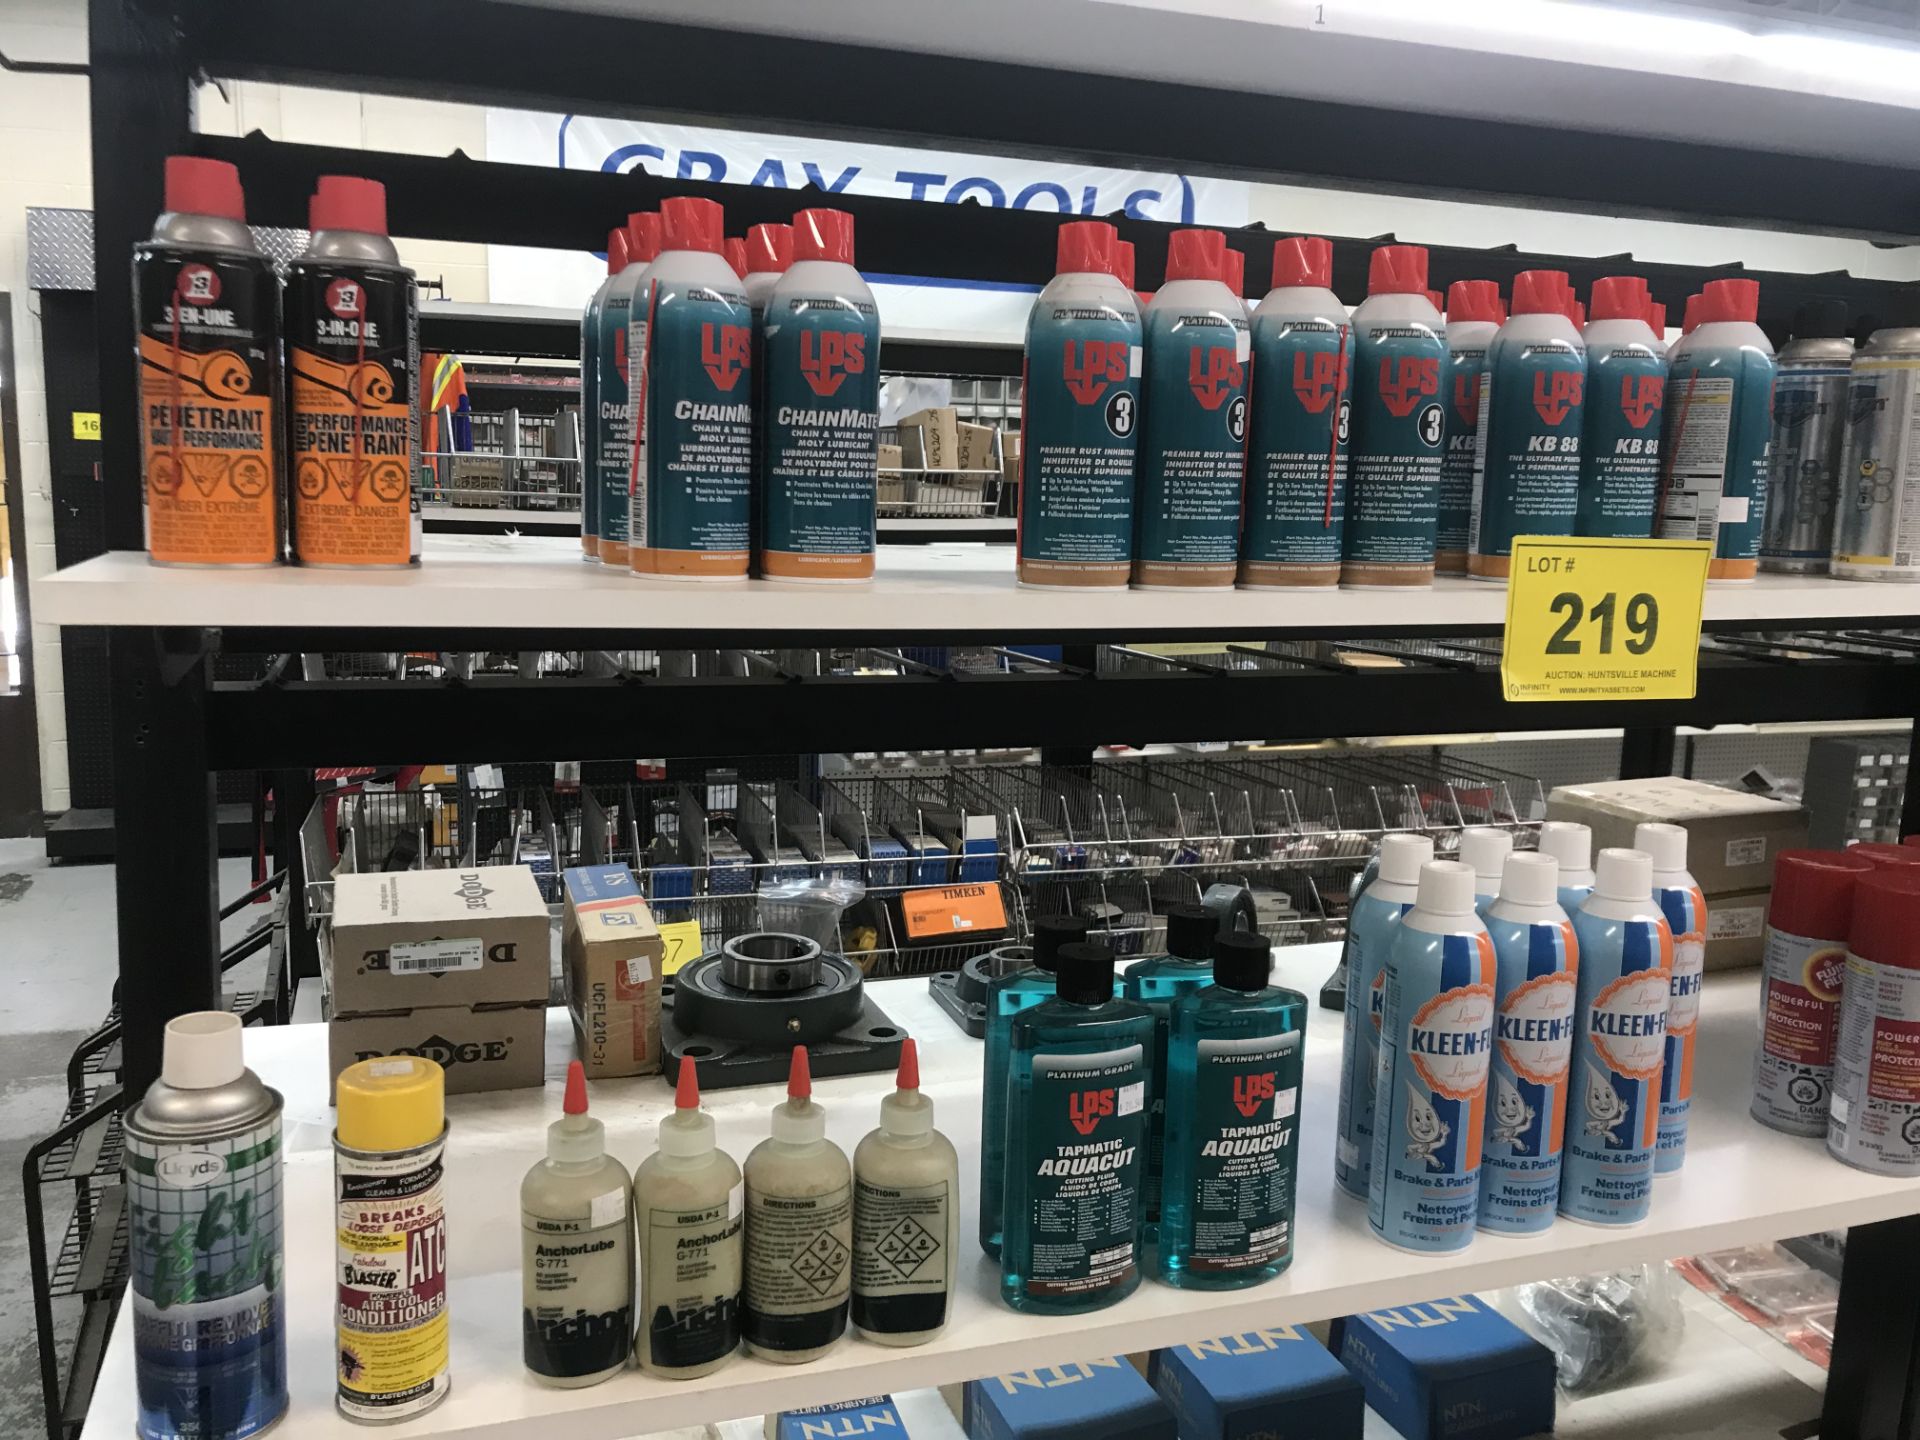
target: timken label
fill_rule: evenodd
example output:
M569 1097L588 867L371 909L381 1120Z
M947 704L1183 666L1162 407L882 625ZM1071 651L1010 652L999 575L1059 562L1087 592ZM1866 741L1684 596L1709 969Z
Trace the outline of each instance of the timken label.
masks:
M393 1421L420 1413L435 1404L450 1384L442 1140L427 1146L389 1154L336 1150L337 1399L342 1413L355 1420Z
M1004 904L997 886L967 885L906 890L900 898L908 939L919 940L942 936L988 933L1005 929L1007 924Z

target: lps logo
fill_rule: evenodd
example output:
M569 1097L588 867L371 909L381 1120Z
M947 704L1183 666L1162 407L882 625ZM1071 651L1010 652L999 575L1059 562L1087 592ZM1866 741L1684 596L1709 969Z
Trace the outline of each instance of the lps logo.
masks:
M1542 370L1535 373L1533 388L1533 406L1546 425L1557 426L1564 422L1573 408L1581 403L1585 376L1579 372L1563 370Z
M865 373L865 334L830 330L803 330L800 337L800 370L815 395L829 397L836 393L848 375Z
M1411 414L1422 399L1439 394L1439 360L1433 357L1387 355L1381 358L1379 373L1379 392L1388 413L1396 418L1404 418ZM1424 413L1421 427L1424 440L1426 427ZM1437 444L1439 436L1436 432L1429 444Z
M750 335L748 327L704 322L701 328L701 358L703 366L716 387L721 390L732 391L748 364L750 353Z
M1276 1092L1276 1072L1268 1071L1234 1076L1232 1103L1242 1116L1251 1119L1267 1104L1272 1101Z
M1129 375L1131 346L1124 341L1068 340L1063 347L1062 376L1065 386L1076 404L1085 406L1097 403L1111 383L1125 382Z
M1207 411L1218 411L1231 393L1240 388L1243 380L1244 366L1236 357L1232 347L1211 346L1196 346L1189 350L1189 386L1198 403Z
M363 1060L382 1058L389 1055L410 1055L433 1060L444 1068L459 1064L488 1063L507 1059L510 1041L503 1039L454 1043L437 1034L424 1039L418 1046L398 1046L391 1049L356 1052L356 1059Z
M1077 1092L1069 1099L1069 1118L1075 1129L1082 1135L1091 1135L1102 1119L1113 1116L1116 1112L1116 1091L1110 1088Z
M1480 372L1476 371L1470 374L1460 373L1454 376L1453 399L1454 409L1462 424L1471 427L1476 425L1482 379Z
M1317 415L1324 412L1344 382L1342 357L1335 353L1324 351L1303 351L1295 353L1292 382L1294 391L1302 406L1308 413Z
M1621 378L1620 408L1627 421L1637 429L1642 429L1661 412L1663 404L1665 377L1657 375L1628 375Z
M356 318L363 314L365 303L364 289L359 282L349 277L338 277L329 284L325 293L325 302L331 313L342 318Z
M185 264L179 270L176 281L176 292L180 299L191 305L203 306L213 304L220 296L221 286L218 274L207 266L196 264Z

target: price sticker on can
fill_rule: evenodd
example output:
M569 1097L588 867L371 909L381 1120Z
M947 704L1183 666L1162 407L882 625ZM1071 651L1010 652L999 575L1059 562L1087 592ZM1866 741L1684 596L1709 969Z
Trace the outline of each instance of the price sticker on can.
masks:
M1712 546L1706 541L1628 540L1522 536L1513 542L1502 661L1502 690L1507 701L1598 701L1691 699L1696 692L1704 590Z

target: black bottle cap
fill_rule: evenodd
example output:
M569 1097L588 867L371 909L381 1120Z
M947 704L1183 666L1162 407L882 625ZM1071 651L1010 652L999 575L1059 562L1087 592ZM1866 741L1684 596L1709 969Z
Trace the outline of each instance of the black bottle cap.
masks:
M1044 915L1034 922L1031 938L1034 965L1039 969L1051 973L1056 969L1056 959L1061 948L1066 944L1085 941L1092 928L1092 922L1086 917L1074 915Z
M1848 309L1844 301L1833 299L1822 299L1805 302L1796 309L1792 322L1793 339L1828 338L1840 338L1847 335Z
M1217 936L1213 942L1214 983L1219 986L1249 992L1261 990L1270 984L1272 943L1269 938L1253 932L1237 931Z
M1070 941L1059 947L1056 959L1056 993L1062 999L1081 1004L1098 1004L1114 998L1115 957L1111 949L1104 945L1082 941Z
M1188 960L1205 960L1211 957L1213 941L1220 932L1219 920L1200 904L1178 904L1169 908L1166 915L1166 944L1169 955Z

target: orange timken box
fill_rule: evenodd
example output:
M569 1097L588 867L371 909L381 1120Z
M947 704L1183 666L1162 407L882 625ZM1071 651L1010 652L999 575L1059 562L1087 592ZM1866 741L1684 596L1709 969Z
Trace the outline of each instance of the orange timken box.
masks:
M633 1076L661 1069L660 982L664 945L658 926L630 868L620 865L569 868L564 875L565 907L563 961L568 1007L586 1072L593 1077Z

